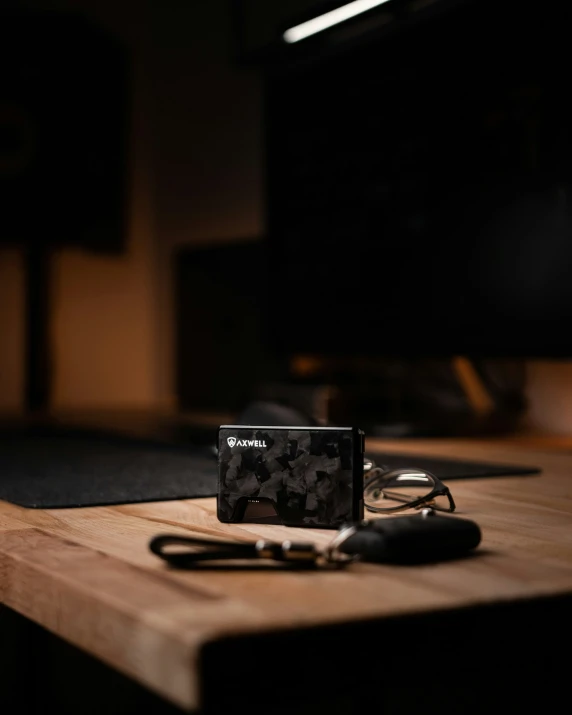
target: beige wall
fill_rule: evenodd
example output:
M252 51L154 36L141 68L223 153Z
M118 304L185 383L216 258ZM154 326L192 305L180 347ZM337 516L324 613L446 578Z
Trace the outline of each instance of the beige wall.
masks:
M65 250L53 256L52 267L52 365L53 369L52 404L54 409L112 406L128 407L155 404L159 398L156 354L155 278L153 205L149 127L149 82L146 70L149 52L147 3L132 0L114 5L93 0L57 0L37 2L31 0L19 4L44 9L71 9L83 12L123 40L132 58L134 79L133 116L131 136L130 197L126 254L119 257L96 256L76 250ZM23 408L23 308L20 259L17 252L2 255L0 262L0 325L2 340L0 351L0 409Z
M253 74L231 68L228 55L230 26L225 0L215 0L209 3L145 2L102 3L95 0L54 0L42 3L31 0L25 5L80 9L122 38L131 52L134 76L134 108L130 151L132 159L127 253L120 257L95 256L78 250L65 250L54 257L52 270L53 302L53 409L60 410L118 407L167 406L174 403L172 270L174 250L182 244L254 235L260 232L260 180L258 84ZM23 306L18 252L0 254L0 410L23 406Z
M553 361L533 360L528 362L527 369L527 394L529 405L527 417L528 430L557 435L572 435L572 362L566 361Z
M54 410L109 407L143 407L156 404L159 398L156 354L157 324L155 313L155 235L150 116L152 100L147 69L149 62L149 39L148 16L145 4L130 2L132 15L110 10L99 4L87 9L102 24L118 34L129 48L133 71L133 108L129 152L130 156L127 252L119 257L93 255L79 250L67 250L56 256L52 270L54 371L52 403Z
M235 67L231 59L230 23L227 0L211 0L203 3L168 2L153 4L152 27L154 54L150 69L156 110L153 117L153 161L155 184L154 192L157 247L157 298L161 319L158 326L159 393L166 402L174 396L174 348L173 261L177 249L183 245L256 237L263 233L261 163L261 82L254 71Z

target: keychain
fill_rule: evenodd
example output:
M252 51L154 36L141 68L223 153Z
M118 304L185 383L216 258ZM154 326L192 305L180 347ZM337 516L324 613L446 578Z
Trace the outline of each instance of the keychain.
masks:
M473 521L465 518L439 515L431 509L425 509L416 515L367 520L342 526L328 545L323 550L310 542L299 542L288 540L281 542L262 540L250 543L214 540L166 534L157 536L150 540L149 549L175 568L191 569L209 566L214 562L256 560L270 561L285 567L298 568L341 567L357 561L376 563L410 564L436 562L464 556L477 547L481 540L481 528ZM193 547L182 551L169 547Z

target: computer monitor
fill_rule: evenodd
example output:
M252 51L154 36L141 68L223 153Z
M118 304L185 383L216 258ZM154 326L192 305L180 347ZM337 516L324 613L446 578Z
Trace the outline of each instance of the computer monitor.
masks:
M388 2L378 8L386 19L378 33L328 43L328 30L293 45L285 44L265 69L266 193L268 244L272 278L266 297L273 317L266 322L270 341L280 352L338 356L519 358L572 356L572 117L568 94L570 10L565 4L486 1L447 4L447 10L414 22L413 4Z
M268 3L242 0L243 41L239 58L263 75L266 232L258 243L208 251L216 278L210 281L229 306L249 305L248 311L232 311L249 335L255 325L256 340L238 340L235 349L215 345L207 358L212 379L181 389L182 403L236 404L236 385L241 387L241 400L260 395L323 405L331 423L361 425L367 433L398 436L495 432L518 429L526 408L526 360L533 357L572 356L572 284L568 279L572 265L571 189L572 185L572 118L567 96L569 10L551 1L530 7L513 0L387 1L352 19L294 43L284 42L284 31L343 2ZM197 286L193 271L206 275L203 258L189 255L181 285ZM179 363L185 371L197 360L195 346L182 340ZM208 313L216 335L226 335L220 307ZM203 304L198 290L194 302L188 295L180 305ZM249 363L237 373L237 356Z
M242 0L240 58L264 76L265 230L269 281L262 298L264 336L273 353L292 360L294 382L333 383L341 402L335 418L356 421L371 433L412 434L504 431L518 429L526 408L526 359L572 356L572 283L568 280L572 267L572 116L568 96L568 40L572 12L563 2L523 3L512 0L388 0L378 3L319 2L271 3ZM319 31L292 42L293 28L317 17ZM346 19L326 27L323 14L342 7Z

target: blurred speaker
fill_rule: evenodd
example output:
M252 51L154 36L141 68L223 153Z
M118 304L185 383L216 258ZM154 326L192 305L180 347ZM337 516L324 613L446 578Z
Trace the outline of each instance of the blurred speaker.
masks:
M184 410L240 410L258 395L260 385L283 378L283 369L280 357L270 352L267 341L266 322L272 313L272 297L268 290L269 267L267 263L266 242L260 240L238 239L230 243L217 243L206 246L183 248L176 257L176 385L179 407ZM296 316L273 316L287 331L294 328ZM287 290L287 287L274 286L275 290Z
M79 14L0 11L0 245L56 246L75 245L98 251L117 252L123 249L127 182L126 164L130 98L128 61L124 49L117 40Z

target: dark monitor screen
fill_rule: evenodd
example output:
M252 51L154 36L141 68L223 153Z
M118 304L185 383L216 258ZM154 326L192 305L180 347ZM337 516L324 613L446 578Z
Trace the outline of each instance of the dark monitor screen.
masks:
M403 355L572 356L572 160L569 43L571 10L553 3L483 2L462 4L419 23L398 23L377 37L304 62L275 66L266 72L267 229L271 280L264 299L272 312L264 326L275 349L288 353Z

